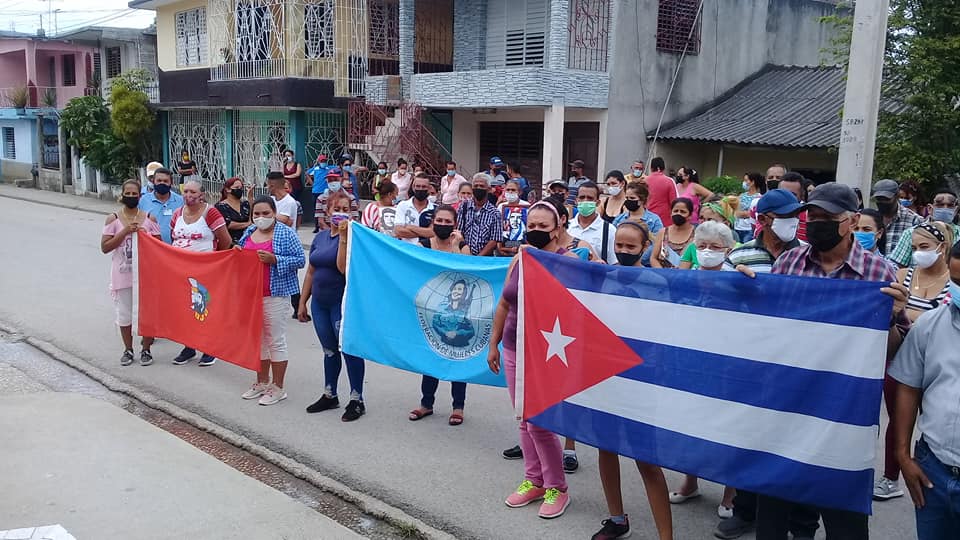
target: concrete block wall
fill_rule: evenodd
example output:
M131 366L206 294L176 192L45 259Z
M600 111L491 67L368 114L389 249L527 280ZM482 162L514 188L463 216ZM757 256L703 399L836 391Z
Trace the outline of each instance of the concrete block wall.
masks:
M387 98L387 80L389 76L373 76L371 77L367 77L365 84L365 97L368 102L374 103L380 105L385 105Z
M561 98L567 107L606 108L609 89L609 76L605 73L563 69L537 68L507 68L493 70L452 72L448 73L418 74L412 77L412 99L428 107L443 108L474 108L536 106L551 106L556 98Z
M548 37L548 45L546 65L554 69L567 69L570 4L569 0L550 0L550 13Z
M454 0L454 71L467 71L480 70L485 69L487 0Z

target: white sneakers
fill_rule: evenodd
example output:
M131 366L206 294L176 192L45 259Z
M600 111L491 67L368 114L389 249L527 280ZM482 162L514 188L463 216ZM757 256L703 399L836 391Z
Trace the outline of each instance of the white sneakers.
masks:
M287 398L286 392L281 388L273 384L256 382L241 397L246 400L250 400L260 398L258 402L260 405L267 406L275 404Z
M246 400L256 399L262 396L265 392L267 388L267 384L257 382L250 387L241 397Z

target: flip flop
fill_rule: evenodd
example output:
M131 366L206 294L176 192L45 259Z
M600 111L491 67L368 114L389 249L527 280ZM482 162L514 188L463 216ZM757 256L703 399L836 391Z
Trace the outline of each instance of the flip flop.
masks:
M416 409L411 411L408 418L411 421L417 421L429 416L433 415L433 410L431 409L424 411L421 409Z
M458 426L462 424L464 420L463 415L458 413L452 413L447 421L450 426Z
M696 490L688 495L684 495L679 492L671 492L669 495L669 502L672 504L681 504L690 500L696 498L700 496L699 490Z

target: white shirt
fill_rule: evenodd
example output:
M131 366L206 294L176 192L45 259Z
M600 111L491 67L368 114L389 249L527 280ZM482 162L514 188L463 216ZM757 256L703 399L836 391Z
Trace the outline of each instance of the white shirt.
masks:
M458 194L460 185L467 181L464 177L458 173L452 177L445 173L440 182L440 189L443 204L447 204L452 205L458 201Z
M408 197L409 188L412 182L413 175L409 171L405 175L400 175L398 170L391 174L391 181L398 187L398 198L405 201Z
M396 215L394 227L407 226L429 226L429 223L425 224L421 224L421 216L429 212L431 215L430 221L432 221L432 213L435 209L435 205L428 202L426 207L422 211L418 211L414 206L413 199L408 199L400 202L396 206ZM419 244L419 238L415 237L411 238L402 238L400 239L413 244Z
M568 231L571 235L589 243L596 253L609 264L616 264L616 258L614 249L616 228L608 223L606 227L607 231L607 248L606 253L602 253L603 233L605 221L598 214L594 214L594 220L585 228L581 226L579 216L572 219L568 228Z
M288 193L282 198L278 200L273 196L277 209L277 214L285 216L289 218L294 225L297 219L297 201Z

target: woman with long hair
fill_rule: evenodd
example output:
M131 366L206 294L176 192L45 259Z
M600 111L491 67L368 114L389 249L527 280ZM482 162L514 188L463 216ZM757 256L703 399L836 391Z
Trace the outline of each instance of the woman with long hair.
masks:
M690 167L684 166L677 170L678 194L678 198L685 198L689 200L693 203L693 209L691 212L691 222L695 224L699 223L699 208L702 200L706 200L713 196L713 192L701 185L698 171Z
M219 211L226 221L228 232L236 245L244 233L252 224L250 203L252 199L253 187L245 188L243 181L240 177L233 177L226 180L221 190L219 202L215 204L215 208ZM246 194L246 200L242 199Z

